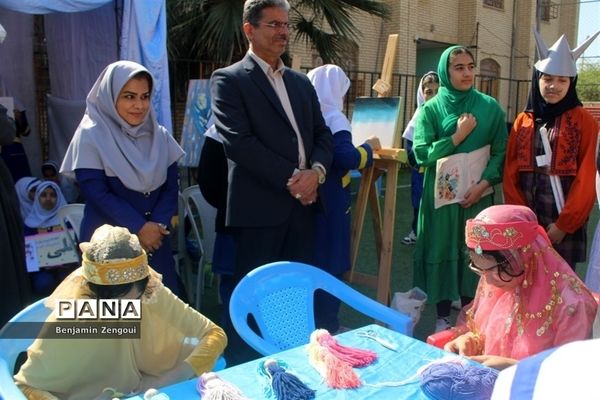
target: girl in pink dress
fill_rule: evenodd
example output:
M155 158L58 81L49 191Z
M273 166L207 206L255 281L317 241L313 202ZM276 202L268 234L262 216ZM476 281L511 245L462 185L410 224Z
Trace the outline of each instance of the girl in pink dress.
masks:
M457 327L465 333L445 345L445 350L461 354L489 366L502 369L523 358L565 343L590 337L592 325L596 314L597 305L590 292L565 261L553 248L544 229L538 225L537 219L532 210L524 206L510 205L497 205L485 209L474 218L467 221L465 236L471 262L470 268L481 276L473 303L466 307Z

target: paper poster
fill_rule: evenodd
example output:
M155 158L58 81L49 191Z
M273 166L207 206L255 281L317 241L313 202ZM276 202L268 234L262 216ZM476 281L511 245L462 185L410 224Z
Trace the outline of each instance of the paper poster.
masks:
M80 262L76 251L71 245L66 235L62 230L54 232L42 233L25 237L25 248L27 268L28 272L33 272L38 271L40 267L48 267Z
M363 144L367 138L374 135L378 137L383 148L400 148L400 140L401 136L400 127L400 122L402 99L401 97L382 97L378 98L360 97L355 100L354 109L351 122L353 143L356 146Z
M207 123L211 115L211 102L209 80L190 80L189 85L181 139L181 145L186 154L179 161L179 166L190 167L197 167L199 162L201 149L204 141L204 134L208 127Z

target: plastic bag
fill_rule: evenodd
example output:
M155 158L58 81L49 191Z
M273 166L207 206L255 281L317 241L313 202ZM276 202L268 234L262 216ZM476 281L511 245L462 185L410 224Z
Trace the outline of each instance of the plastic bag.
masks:
M409 315L412 321L413 328L418 323L426 302L427 300L427 295L423 290L418 287L414 287L406 292L396 292L392 298L391 307L392 308L402 313Z

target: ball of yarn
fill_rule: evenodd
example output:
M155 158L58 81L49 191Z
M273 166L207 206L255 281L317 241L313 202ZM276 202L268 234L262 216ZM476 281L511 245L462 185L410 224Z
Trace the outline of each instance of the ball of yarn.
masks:
M490 368L483 368L469 363L445 362L432 363L421 371L420 385L423 392L429 399L436 400L486 400L490 399L496 379L498 375L498 371Z

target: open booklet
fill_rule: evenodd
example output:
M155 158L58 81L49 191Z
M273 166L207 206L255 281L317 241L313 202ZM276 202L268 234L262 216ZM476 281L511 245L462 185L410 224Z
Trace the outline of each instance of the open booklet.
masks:
M442 158L437 161L434 191L434 205L435 209L439 208L445 205L456 203L463 201L465 194L469 188L480 180L483 172L487 165L490 158L490 144L469 153L461 153ZM485 196L493 193L493 188L489 187L481 196Z

